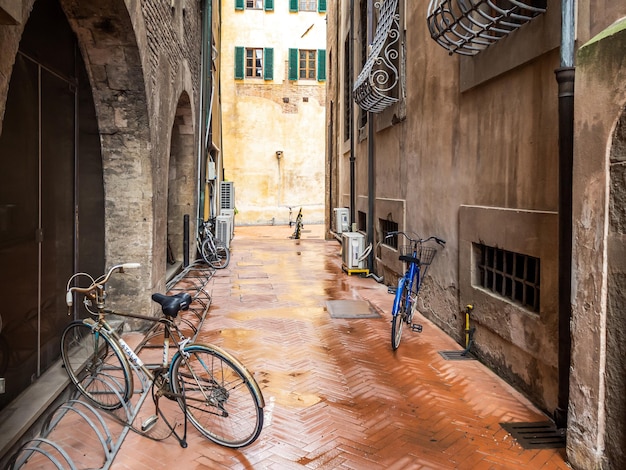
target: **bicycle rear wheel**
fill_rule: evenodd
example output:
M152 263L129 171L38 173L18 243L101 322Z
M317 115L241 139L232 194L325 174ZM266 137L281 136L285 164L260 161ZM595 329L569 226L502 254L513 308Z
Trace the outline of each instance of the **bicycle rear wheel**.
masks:
M183 355L177 354L172 363L170 371L170 382L173 392L179 396L178 401L192 423L205 437L218 444L232 448L239 448L249 445L257 439L263 426L263 399L258 386L245 367L225 352L205 345L192 345L185 348Z
M81 321L74 321L65 328L61 340L61 355L66 370L71 380L81 393L101 408L107 410L114 410L123 406L130 398L133 392L133 379L129 364L121 350L107 335L100 331L94 331L91 326Z
M391 343L393 351L399 347L401 341L403 326L407 317L407 309L408 299L410 294L407 283L402 278L399 283L394 302L392 314Z

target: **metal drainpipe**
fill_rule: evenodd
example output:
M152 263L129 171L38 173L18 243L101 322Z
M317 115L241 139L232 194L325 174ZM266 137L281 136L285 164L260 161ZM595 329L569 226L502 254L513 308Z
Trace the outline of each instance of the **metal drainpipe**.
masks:
M561 60L560 67L555 72L558 84L559 144L559 262L558 331L559 335L558 348L558 405L554 413L555 423L559 428L567 428L569 396L569 372L571 361L571 336L570 325L572 313L571 302L572 252L572 228L573 140L574 116L574 89L575 69L574 65L575 29L575 0L561 0L561 43L560 52Z
M201 67L202 75L200 82L200 94L198 120L198 137L197 184L197 211L196 220L202 216L204 211L200 204L201 200L201 195L204 190L204 186L200 177L204 161L208 158L208 148L205 142L205 135L208 131L210 118L207 114L207 94L210 87L208 82L211 77L210 72L211 56L211 30L212 0L204 0L202 7ZM208 194L203 196L207 198Z
M374 242L374 212L375 180L374 141L374 121L373 123L374 114L369 111L367 116L368 124L368 205L367 228L367 243L372 247ZM372 45L373 39L373 0L369 0L367 10L367 43ZM368 256L368 268L371 273L374 267L374 250L372 249Z
M354 104L351 95L349 101L345 106L350 106L350 133L350 156L349 160L350 164L349 168L350 172L350 219L352 225L355 221L355 208L356 202L355 191L355 144L354 140L355 136L354 127ZM349 48L349 65L348 78L350 81L350 88L352 90L354 74L354 27L354 0L350 0L350 7L349 11L350 17Z

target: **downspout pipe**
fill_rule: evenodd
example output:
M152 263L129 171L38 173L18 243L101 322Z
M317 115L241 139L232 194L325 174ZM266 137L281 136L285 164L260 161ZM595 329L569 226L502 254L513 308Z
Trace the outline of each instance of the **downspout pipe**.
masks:
M555 72L558 85L559 158L559 214L558 219L559 253L558 257L559 273L558 320L558 401L554 416L557 427L562 429L567 428L569 397L569 371L571 363L571 331L570 326L572 314L571 294L572 282L572 237L573 225L572 221L573 181L574 102L574 91L575 69L574 64L575 50L575 0L561 0L561 27L560 67Z
M351 93L348 98L349 102L345 105L350 107L349 118L349 124L350 128L349 132L350 138L349 176L350 180L350 221L353 226L355 222L356 210L355 165L356 158L355 156L354 105ZM354 43L355 37L354 30L355 26L354 15L354 0L350 0L350 6L349 10L350 18L349 45L349 64L348 79L350 82L350 89L351 91L354 79Z
M374 224L375 190L375 158L374 136L375 132L374 123L374 114L369 111L367 116L368 128L368 205L367 228L367 244L374 247ZM373 0L368 0L367 15L367 44L373 44ZM371 273L374 269L374 260L375 250L371 250L368 256L368 268Z
M204 204L201 204L202 200L202 194L206 190L201 177L203 168L206 168L206 161L208 158L208 148L206 136L208 135L211 117L208 102L211 97L211 70L212 50L211 45L212 4L212 0L204 0L201 5L202 15L201 61L200 94L198 118L198 143L197 176L197 210L196 221L201 218L204 219ZM204 194L204 198L208 198L208 194Z

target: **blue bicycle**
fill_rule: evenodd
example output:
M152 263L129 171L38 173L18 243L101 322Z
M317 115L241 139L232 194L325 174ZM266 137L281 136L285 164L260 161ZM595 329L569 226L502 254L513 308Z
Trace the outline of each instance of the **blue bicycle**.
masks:
M432 244L424 245L432 241L443 247L446 242L442 239L434 236L424 239L418 238L414 239L405 233L400 231L387 232L385 239L400 235L406 238L410 244L401 247L399 259L406 262L408 266L404 276L399 279L392 310L391 344L394 351L398 348L401 340L404 323L408 324L412 331L422 332L422 325L412 323L417 303L417 297L424 277L437 252L437 247Z

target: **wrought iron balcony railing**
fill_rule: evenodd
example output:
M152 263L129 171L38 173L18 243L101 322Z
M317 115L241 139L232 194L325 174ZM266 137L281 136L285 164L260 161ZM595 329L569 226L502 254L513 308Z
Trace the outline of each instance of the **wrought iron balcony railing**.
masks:
M379 113L399 100L398 96L399 70L398 62L399 56L398 47L400 40L398 0L383 0L376 3L376 7L380 9L380 15L371 49L365 64L353 86L353 95L356 102L363 110L375 113Z
M539 15L546 12L547 0L431 0L428 8L427 21L431 37L451 54L455 53L463 55L475 55L506 36Z

